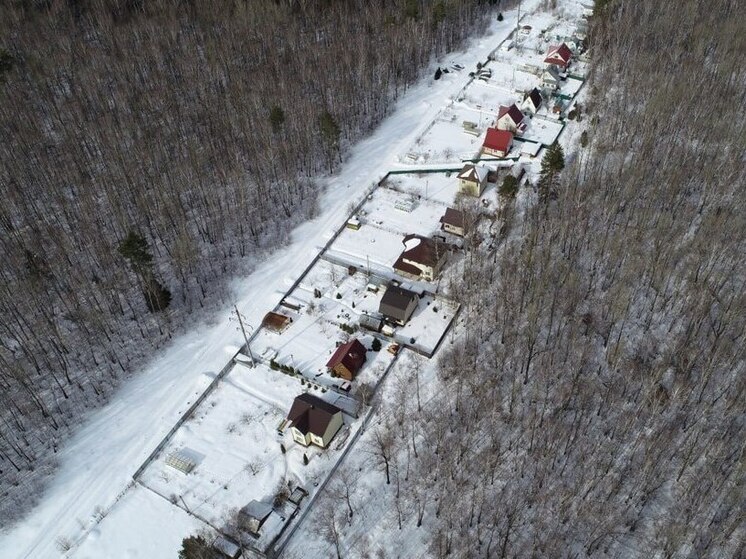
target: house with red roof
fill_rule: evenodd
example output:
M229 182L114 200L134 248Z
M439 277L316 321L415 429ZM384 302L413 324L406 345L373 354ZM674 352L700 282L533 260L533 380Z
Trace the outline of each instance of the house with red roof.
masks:
M524 116L520 109L514 104L510 106L505 106L501 105L499 108L497 118L495 122L495 127L499 130L506 130L515 134L523 131Z
M330 372L346 380L352 380L365 363L367 350L363 344L356 339L352 340L338 347L326 365Z
M548 51L544 63L550 65L554 65L566 70L572 57L572 50L564 43L559 45L551 46Z
M493 155L497 157L504 157L509 153L513 140L513 136L512 132L504 130L499 130L495 128L488 128L486 136L483 145L483 152L486 154Z

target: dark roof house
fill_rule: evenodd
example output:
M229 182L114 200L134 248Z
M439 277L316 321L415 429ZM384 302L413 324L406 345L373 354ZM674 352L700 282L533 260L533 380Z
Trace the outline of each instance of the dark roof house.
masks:
M366 361L366 357L367 349L356 338L339 346L325 366L332 371L338 376L347 380L352 380Z
M419 294L396 286L390 285L386 290L381 300L379 307L379 312L392 321L402 325L408 321L419 303Z
M311 394L305 393L295 398L287 417L292 426L294 439L302 444L307 445L312 442L322 447L326 447L343 423L341 410L335 406Z
M523 101L522 108L532 113L536 113L540 107L542 103L542 97L540 92L538 88L533 88L526 96Z
M524 119L524 115L516 105L514 104L508 106L501 105L498 110L498 114L495 127L501 130L517 131Z
M449 207L446 210L445 214L440 218L441 228L445 231L461 236L464 236L465 232L465 217L463 212Z
M405 249L392 267L400 274L411 279L431 281L437 276L446 259L448 252L448 248L445 244L429 238L413 234L409 234L404 237L403 242Z
M253 534L258 535L261 527L272 512L272 505L268 503L252 500L239 511L239 526Z

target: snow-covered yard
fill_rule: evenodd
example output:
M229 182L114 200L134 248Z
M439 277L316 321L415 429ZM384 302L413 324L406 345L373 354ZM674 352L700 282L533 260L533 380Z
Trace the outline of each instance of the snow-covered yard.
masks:
M530 119L530 123L522 136L523 139L533 142L548 146L556 140L563 128L563 123L558 121L537 115ZM518 147L520 150L520 143Z
M198 517L217 527L228 525L239 509L254 500L270 503L282 487L301 486L311 493L336 463L347 440L353 419L346 415L346 424L325 450L300 445L295 442L287 429L283 432L278 431L296 396L307 390L319 397L332 401L336 395L325 395L326 390L310 389L293 376L280 373L261 365L254 368L236 365L216 390L199 406L194 415L181 426L164 449L142 474L141 482L177 507L182 507ZM186 474L168 463L176 456L190 460L194 468ZM283 523L278 520L273 528L278 531ZM304 454L309 460L304 466Z

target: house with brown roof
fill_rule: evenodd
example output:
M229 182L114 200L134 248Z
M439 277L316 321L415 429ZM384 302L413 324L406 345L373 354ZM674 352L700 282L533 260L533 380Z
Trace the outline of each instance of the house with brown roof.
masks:
M352 340L339 346L334 353L326 365L331 374L351 381L365 363L367 350L363 344L356 339Z
M522 132L525 126L523 126L524 116L520 109L514 104L507 106L501 105L498 110L498 114L495 123L495 127L499 130L504 130L509 131L515 134Z
M513 135L511 132L504 130L500 130L493 128L489 128L483 143L483 152L486 154L493 155L497 157L504 157L509 153L513 140Z
M418 293L393 285L389 285L386 290L381 300L379 307L379 313L392 322L402 325L406 324L416 309L420 301L420 297Z
M447 258L448 250L446 244L419 235L409 234L404 237L403 242L405 249L394 264L393 267L396 272L404 277L416 280L433 281L439 273Z
M311 394L305 393L296 397L288 414L287 418L291 423L291 430L294 440L303 446L307 446L312 443L325 449L344 423L341 410L335 406Z
M564 42L563 44L551 46L547 52L547 55L544 60L544 63L548 65L553 65L566 70L572 58L572 51Z
M445 213L440 219L441 227L443 231L463 237L466 233L465 222L465 217L463 212L449 207L447 208Z
M474 196L480 196L487 185L489 170L486 166L467 163L462 169L457 176L459 183L458 192Z

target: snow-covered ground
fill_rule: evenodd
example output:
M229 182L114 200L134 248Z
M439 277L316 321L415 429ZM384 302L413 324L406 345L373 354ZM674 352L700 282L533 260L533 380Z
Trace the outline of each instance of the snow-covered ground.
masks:
M220 385L199 407L193 416L179 429L166 447L144 472L140 482L177 506L186 508L195 515L218 527L227 524L232 515L252 500L271 502L281 486L304 487L311 493L341 454L340 449L346 438L341 431L334 439L329 449L323 451L314 447L304 447L294 442L289 431L278 432L295 397L306 391L327 400L326 390L310 389L295 377L278 372L261 365L253 368L237 364ZM191 457L196 467L187 475L169 465L168 458L176 453ZM309 463L304 466L303 455L308 457ZM287 450L283 454L280 444ZM351 429L348 424L343 431Z
M22 521L0 533L0 556L10 558L75 556L80 557L173 557L181 539L194 530L195 522L161 499L130 486L132 474L241 344L241 335L229 320L231 309L227 308L205 323L195 324L192 331L178 338L118 391L112 403L94 412L58 454L60 465L40 504ZM265 313L279 301L287 283L300 275L339 224L340 216L386 173L398 154L403 153L462 89L467 78L463 73L433 82L428 71L427 76L400 99L392 113L370 137L354 147L340 172L326 180L318 217L296 227L287 246L275 252L249 276L234 280L233 299L251 324L258 325ZM510 31L513 24L507 20L494 23L486 36L473 40L465 52L449 57L469 67L484 59Z

